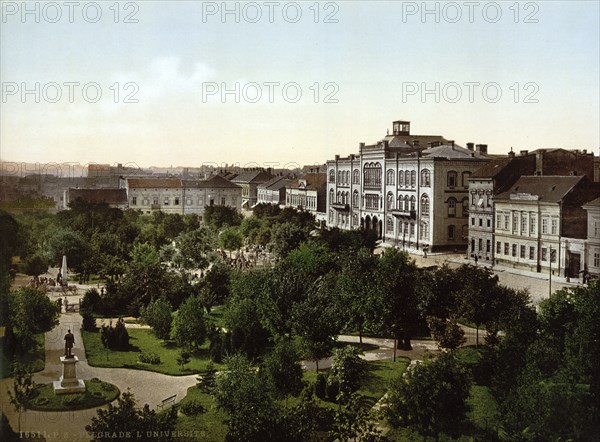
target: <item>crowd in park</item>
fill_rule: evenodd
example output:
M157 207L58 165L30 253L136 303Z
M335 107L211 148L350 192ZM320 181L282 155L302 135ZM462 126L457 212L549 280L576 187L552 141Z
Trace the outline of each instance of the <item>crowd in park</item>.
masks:
M6 330L2 349L17 360L37 345L34 336L54 328L60 311L44 292L32 287L10 291L11 279L17 270L37 278L66 255L73 270L84 280L103 280L105 291L88 290L81 304L84 329L95 330L95 317L133 316L149 326L156 337L179 347L182 367L208 343L207 355L213 363L225 365L219 376L208 370L199 385L226 417L228 440L386 440L406 430L423 437L474 437L478 440L592 440L600 433L598 403L600 399L600 289L596 283L560 290L534 309L527 293L502 286L488 268L477 266L419 268L407 253L391 247L379 256L373 253L377 239L368 231L318 230L310 213L260 204L246 219L227 207L207 207L202 223L194 216L168 215L160 212L149 215L75 201L69 210L55 214L0 215L2 242L1 321ZM335 338L342 333L359 336L380 336L394 340L394 349L411 349L413 337L431 337L443 351L438 355L397 373L380 412L375 412L359 393L370 373L357 347L339 347ZM99 435L110 424L112 430L153 427L172 432L177 426L177 406L160 414L135 408L135 398L125 392L118 401L93 419L88 431ZM476 387L486 389L494 406L492 426L474 428L468 412ZM98 331L106 347L126 351L129 345L126 323L121 320ZM465 338L462 323L476 329L475 358L466 362L462 352ZM313 382L304 381L300 360L315 360L317 372ZM319 370L319 360L333 356L332 368ZM393 429L386 437L375 423L380 419ZM217 305L222 313L222 323L217 324L211 314ZM18 268L6 256L21 256ZM130 416L130 422L120 422L121 416Z

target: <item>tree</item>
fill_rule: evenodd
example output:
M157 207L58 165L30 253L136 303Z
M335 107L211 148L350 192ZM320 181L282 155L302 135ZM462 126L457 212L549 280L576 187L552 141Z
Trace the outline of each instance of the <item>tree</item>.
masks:
M126 438L128 433L132 437L139 437L163 441L173 440L170 433L175 430L177 418L177 407L171 407L167 412L159 414L150 408L146 403L142 409L137 407L134 394L128 391L117 398L117 405L109 404L106 409L100 408L96 410L97 414L85 428L91 436L93 441L101 442ZM153 435L158 433L159 437Z
M90 254L90 248L85 238L80 233L64 227L59 229L48 239L48 246L50 257L50 261L55 264L61 264L63 256L67 256L67 262L70 267L74 268L78 273L85 269L85 264Z
M151 326L155 335L160 339L165 340L169 339L171 330L172 320L172 308L169 302L165 298L161 297L150 302L147 307L142 307L141 312L140 320L145 323Z
M231 251L238 250L242 245L242 236L237 228L229 227L220 232L219 237L219 246L224 249L229 251L231 256Z
M386 413L388 419L393 426L410 427L426 436L435 436L437 441L442 432L452 436L457 434L468 410L467 400L470 392L471 380L469 371L451 354L443 354L435 359L419 362L405 373L393 381L388 394Z
M272 351L265 356L262 366L266 374L271 380L279 397L287 398L288 395L297 395L303 389L303 380L302 382L303 372L302 367L299 362L300 356L298 351L293 343L289 341L280 341L275 346Z
M271 241L273 245L273 249L276 255L281 258L285 257L293 250L299 247L301 243L307 241L308 237L308 230L290 222L286 222L273 227L271 237Z
M31 397L35 384L32 378L31 368L15 361L12 370L12 377L14 378L13 385L13 390L8 390L10 402L15 408L18 414L18 431L20 434L21 428L21 414L26 408L26 404Z
M243 218L241 214L234 208L226 206L212 205L214 206L206 206L204 213L204 222L213 229L217 231L226 226L232 227L239 226Z
M210 255L214 248L214 237L211 231L206 227L200 227L200 228L179 234L175 239L175 250L172 259L175 264L180 267L187 270L196 269L204 269L208 267L211 259Z
M31 351L35 346L34 335L52 330L59 322L60 308L55 302L51 301L46 294L36 289L28 288L22 288L9 294L8 307L9 328L16 339L17 345L21 352Z
M226 359L227 369L218 376L213 394L218 408L224 411L229 415L228 424L228 440L237 441L272 441L277 440L276 429L276 423L279 417L279 411L274 398L274 387L268 378L261 377L255 368L251 366L249 360L239 353Z
M207 311L210 312L211 308L216 305L222 305L229 298L230 292L232 271L230 267L221 260L218 260L212 264L206 273L200 284L200 297Z
M256 241L258 233L264 224L262 220L256 216L252 216L243 219L240 226L239 230L240 234L250 242L256 244Z
M261 323L261 317L256 300L251 298L232 298L228 303L224 313L225 325L231 335L231 346L234 351L242 351L248 358L253 358L259 355L262 350L266 347L269 335Z
M201 300L196 296L191 296L182 303L175 315L173 322L173 328L171 334L172 338L176 341L178 345L187 349L198 349L202 345L206 338L207 333L203 306Z
M427 322L432 334L433 338L438 342L438 346L443 349L454 350L456 349L466 342L466 339L463 331L454 318L452 319L443 320L433 316L429 317Z
M190 361L190 353L184 350L181 350L177 359L177 363L181 368L181 370L184 370L185 365L189 363Z
M331 383L335 382L339 387L340 394L346 399L353 393L359 389L363 377L366 372L366 367L365 362L359 357L362 353L357 347L351 346L346 346L334 350L333 361L328 380Z
M355 441L382 442L387 440L381 433L376 424L377 416L372 410L363 406L360 401L360 395L357 393L351 393L344 405L340 407L335 414L333 424L328 434L332 440L345 441L353 440Z
M37 276L44 273L48 270L48 261L46 257L40 254L36 254L27 258L25 262L25 273L32 276Z

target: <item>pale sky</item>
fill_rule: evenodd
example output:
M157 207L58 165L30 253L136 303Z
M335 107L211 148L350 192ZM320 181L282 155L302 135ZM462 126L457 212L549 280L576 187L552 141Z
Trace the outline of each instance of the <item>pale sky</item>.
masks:
M553 147L588 149L597 155L600 144L599 80L600 76L600 10L598 1L484 2L253 2L228 2L223 16L223 2L173 1L101 2L27 2L25 12L22 2L2 1L0 72L2 83L0 153L2 161L104 163L134 163L144 166L198 166L205 163L284 165L321 163L339 154L357 153L359 142L373 143L383 137L396 119L412 121L412 133L442 135L462 145L469 142L488 144L491 153Z

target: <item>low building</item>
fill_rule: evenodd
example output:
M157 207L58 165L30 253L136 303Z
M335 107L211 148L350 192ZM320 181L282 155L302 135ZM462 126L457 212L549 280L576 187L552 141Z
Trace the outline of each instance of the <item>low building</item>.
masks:
M498 263L537 272L550 271L554 274L569 277L577 277L586 267L585 241L587 237L588 223L588 215L583 207L587 203L600 196L599 184L591 181L585 176L523 176L512 187L494 198L495 210L495 259Z
M585 262L588 266L583 269L596 278L600 278L600 198L597 198L587 203L583 207L587 212L587 245L585 254L586 256Z
M309 211L314 215L316 220L321 221L325 221L326 205L326 199L327 177L325 173L307 173L301 178L292 181L287 185L286 194L285 206Z
M257 186L257 204L264 204L283 205L286 201L286 187L290 182L290 180L279 175L264 183Z
M234 178L233 177L232 182L238 185L242 188L242 210L250 210L257 204L258 196L258 186L265 183L273 178L270 168L266 170L261 168L249 170L245 169Z
M140 210L147 214L157 211L168 213L174 213L183 214L183 195L181 179L143 178L126 179L126 186L129 206L131 209Z
M68 208L69 204L73 201L80 199L88 203L96 204L101 203L106 203L111 207L124 210L128 208L127 189L119 188L110 188L90 189L70 188L65 191L64 200L65 208Z
M183 214L195 214L203 218L205 207L218 205L230 207L241 212L242 196L242 188L236 184L229 181L219 175L215 175L206 180L182 180L183 192L183 200L184 204L183 209Z

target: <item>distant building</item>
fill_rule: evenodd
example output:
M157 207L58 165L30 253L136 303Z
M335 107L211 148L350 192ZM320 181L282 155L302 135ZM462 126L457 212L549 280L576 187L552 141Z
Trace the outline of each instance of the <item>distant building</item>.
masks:
M318 221L325 221L326 216L327 196L327 177L326 173L308 173L296 180L292 180L286 187L286 193L285 206L306 210L312 213Z
M343 158L339 156L327 162L328 172L327 225L344 229L371 229L386 243L414 249L439 250L466 249L468 234L468 188L470 175L490 160L486 145L477 145L477 150L464 148L438 135L411 135L409 121L394 121L392 133L373 145L359 144L359 154Z
M266 170L262 169L254 169L250 170L245 170L232 179L232 182L238 185L242 188L242 210L250 210L257 204L258 198L258 186L265 183L273 178L270 168Z
M202 217L206 206L213 206L217 205L230 207L241 212L242 196L242 188L236 184L218 175L215 175L206 180L183 180L183 200L184 204L183 209L183 214L196 214Z
M553 273L567 277L577 277L587 266L585 248L588 226L588 215L582 206L600 196L600 189L597 183L592 182L585 176L525 176L518 179L511 188L495 197L495 256L496 262L532 271L549 271L550 267L554 268Z
M285 204L286 198L286 187L291 180L281 176L277 176L264 183L257 186L257 204L268 204L281 205Z
M90 189L86 188L82 189L76 188L70 188L65 191L64 200L64 209L68 208L69 203L78 199L80 199L88 203L106 203L111 207L124 210L128 208L127 189L119 188L108 188Z
M584 270L586 270L592 275L598 279L600 276L600 198L597 198L582 206L587 212L587 243L586 256L584 266Z

